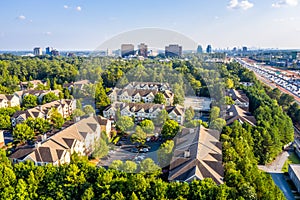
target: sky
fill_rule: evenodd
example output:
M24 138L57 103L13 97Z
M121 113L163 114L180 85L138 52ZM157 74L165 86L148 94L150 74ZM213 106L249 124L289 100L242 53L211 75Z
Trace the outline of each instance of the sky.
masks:
M180 33L206 48L209 43L214 48L229 48L246 46L252 48L300 49L300 0L181 0L153 0L149 1L133 0L50 0L46 1L30 0L0 0L0 50L31 50L35 47L45 47L50 46L60 50L94 50L104 42L122 33L138 29L149 28L165 29Z

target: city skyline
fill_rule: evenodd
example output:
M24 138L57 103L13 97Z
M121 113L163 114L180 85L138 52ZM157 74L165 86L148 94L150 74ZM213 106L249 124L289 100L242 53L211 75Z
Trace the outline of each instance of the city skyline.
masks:
M54 46L59 50L93 50L109 39L121 33L146 27L171 30L186 36L204 47L211 43L213 48L229 48L245 46L249 47L264 48L299 49L300 43L298 36L300 32L300 17L298 0L268 0L261 2L257 0L222 0L217 3L192 0L188 2L170 0L145 2L136 1L124 2L120 1L106 2L91 2L81 0L71 1L55 1L39 2L31 0L25 2L16 0L1 2L0 23L3 28L0 32L0 50L30 50L34 47L41 47Z

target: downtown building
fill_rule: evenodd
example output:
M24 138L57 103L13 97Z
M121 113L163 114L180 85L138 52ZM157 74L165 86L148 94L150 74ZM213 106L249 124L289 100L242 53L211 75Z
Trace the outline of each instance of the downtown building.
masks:
M139 45L138 46L138 55L141 56L146 57L144 58L148 57L148 46L146 44L142 43Z
M122 44L121 47L121 57L127 57L131 55L132 55L136 54L134 52L134 45L132 44Z
M168 57L181 57L182 55L182 46L180 46L177 44L172 44L170 45L165 47L165 56Z

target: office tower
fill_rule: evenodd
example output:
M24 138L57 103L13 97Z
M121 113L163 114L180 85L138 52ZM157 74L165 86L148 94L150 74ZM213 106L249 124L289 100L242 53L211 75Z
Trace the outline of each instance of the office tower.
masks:
M248 50L247 47L243 46L245 47L242 47L242 51L245 52L249 51Z
M52 53L51 53L53 49L53 47L46 47L46 55L52 55Z
M51 55L54 56L59 56L60 54L58 50L55 49L51 51Z
M181 57L182 55L182 46L180 46L177 44L172 44L170 45L165 47L165 56L168 57Z
M34 47L33 54L36 56L42 55L42 48L38 47L36 47L35 49Z
M208 53L212 53L212 46L210 45L208 45L206 49L207 54Z
M112 49L107 49L106 54L106 56L113 56L113 52Z
M122 57L126 57L132 55L134 55L134 45L132 44L122 44L121 47L121 55Z
M146 44L142 43L139 45L138 46L138 55L140 56L147 57L148 55L148 48Z
M203 49L201 45L198 45L197 49L197 53L201 54L202 52L203 54Z

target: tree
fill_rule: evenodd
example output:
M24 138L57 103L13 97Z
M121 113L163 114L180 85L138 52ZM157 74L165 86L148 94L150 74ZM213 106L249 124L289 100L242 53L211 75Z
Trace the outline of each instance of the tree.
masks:
M226 81L226 88L230 89L234 87L234 83L232 79L227 78Z
M146 140L147 135L146 134L140 126L137 126L134 134L131 135L131 140L134 144L135 142L139 143L144 144Z
M34 132L32 128L31 128L26 124L17 124L13 131L13 137L15 140L20 142L23 143L28 140L32 140L34 137Z
M98 139L95 143L94 150L92 154L93 157L99 159L107 155L109 150L108 144L107 143L104 138L102 138Z
M0 129L11 129L11 123L10 116L8 115L0 115Z
M163 137L169 139L174 138L177 133L179 132L180 128L179 124L176 121L172 120L167 120L163 126L162 130L161 134L162 132Z
M136 172L137 168L137 164L135 162L127 160L127 162L126 160L122 167L122 170L127 173L132 173Z
M154 101L153 102L157 104L165 104L166 102L166 100L163 94L159 92L159 93L156 94L154 98Z
M154 123L159 126L163 125L169 118L168 112L164 109L163 110L162 109L154 120Z
M190 121L194 118L195 114L195 113L192 107L188 107L190 108L186 109L185 114L185 120L186 122Z
M29 94L25 96L22 101L22 106L26 108L32 108L37 106L38 104L38 100L36 96L34 95Z
M141 127L145 133L149 134L153 133L153 132L155 128L154 123L150 120L146 119L144 120L140 123L140 125Z
M171 160L172 155L174 146L174 141L172 140L168 140L162 144L157 152L157 153L159 164L161 167L165 167L169 165Z
M111 169L113 169L121 171L123 167L123 162L120 160L114 160L109 167Z
M294 97L288 94L282 94L279 100L279 104L283 106L288 106L294 101Z
M61 128L65 121L63 117L58 111L57 109L52 109L50 116L50 121L53 126L53 127L58 129Z
M226 126L226 122L225 120L221 118L218 118L216 119L212 121L211 120L210 127L211 129L215 129L221 131L224 126Z
M156 171L159 171L160 169L160 167L154 163L154 162L151 158L148 158L144 159L142 162L141 160L140 167L141 172L152 173Z
M212 121L216 119L220 116L220 108L215 106L213 107L212 108L210 112L210 120Z
M98 107L104 107L110 104L110 100L107 95L105 90L102 84L102 82L98 82L96 85L95 94L95 99L97 108Z
M74 110L72 114L74 117L80 117L86 114L82 111L82 110L77 108L77 109Z
M119 120L116 123L117 126L119 130L121 130L123 132L130 130L134 125L134 123L131 117L127 116L121 116Z
M225 96L225 104L228 105L233 105L235 103L231 97L227 96Z
M90 105L86 105L83 110L86 115L90 115L95 114L95 112L94 108Z
M40 134L44 134L45 133L51 129L51 125L49 121L41 118L36 118L35 120L34 127L35 131Z
M54 101L59 100L59 97L57 96L56 95L54 92L50 92L46 94L43 96L42 104L44 104Z

